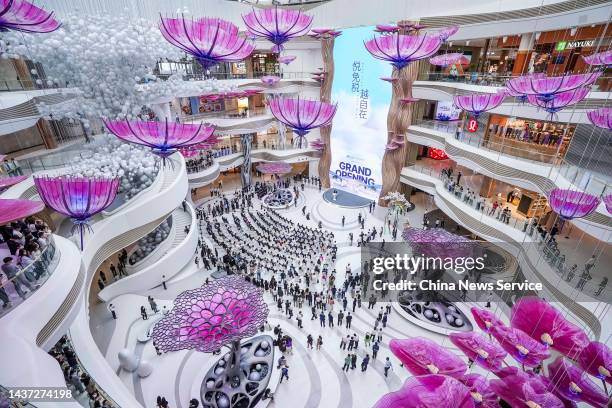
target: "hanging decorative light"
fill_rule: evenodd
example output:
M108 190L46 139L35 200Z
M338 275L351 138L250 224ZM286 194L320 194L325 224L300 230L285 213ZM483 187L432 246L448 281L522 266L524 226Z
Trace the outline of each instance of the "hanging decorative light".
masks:
M293 38L307 34L312 24L313 17L306 14L299 10L279 8L277 6L273 8L259 9L253 9L250 13L241 16L250 34L255 36L264 38L273 43L272 53L280 53L283 49L283 44Z
M449 158L447 154L446 154L444 150L430 147L428 147L427 153L429 158L431 158L435 160L445 160Z
M568 220L585 217L594 212L599 204L600 200L599 198L591 194L580 191L566 189L554 188L548 195L548 202L551 208L563 219Z
M436 33L443 43L444 42L445 42L453 35L459 30L459 26L453 25L446 27L439 30Z
M284 56L280 56L277 58L278 62L283 64L287 65L294 61L296 58L296 56L292 55L282 55Z
M29 33L48 33L57 30L61 25L53 16L54 12L48 12L43 9L36 6L31 2L24 0L2 0L0 3L0 31L12 30Z
M281 78L277 76L267 75L261 77L261 82L270 87L275 85L279 82Z
M601 128L610 130L612 127L612 107L604 107L591 111L587 112L587 116L590 122L594 125Z
M433 341L423 337L414 337L406 339L392 339L389 344L389 348L393 353L404 365L409 372L417 376L421 375L434 374L447 375L459 379L463 376L467 369L467 365L454 353L442 347Z
M440 38L436 36L392 34L374 38L365 42L365 46L372 56L375 58L389 62L399 70L411 63L411 62L430 57L436 53L440 47L441 42Z
M468 388L456 379L442 375L426 375L422 376L409 377L400 390L386 394L380 399L376 403L373 408L422 408L445 407L451 406L452 401L452 408L474 408L474 402Z
M582 56L583 60L588 64L594 66L603 66L604 68L612 64L612 50L602 52L598 53L587 56Z
M533 75L526 75L511 79L506 82L506 88L510 90L515 94L530 95L535 95L540 99L546 101L553 99L556 94L591 85L601 76L602 72L591 72L593 73L567 75L552 77Z
M542 361L550 357L547 347L538 341L532 338L522 330L505 326L496 325L491 328L491 334L495 337L502 347L507 352L516 360L523 365L529 367L535 367L541 364Z
M38 213L43 210L44 210L45 206L44 202L24 199L0 199L0 225L4 225L14 221L19 220Z
M605 388L607 388L606 383L612 384L612 350L607 345L600 342L590 342L581 352L578 358L578 362L581 368L591 375L595 376L601 380Z
M573 365L563 357L559 355L554 362L548 365L548 377L554 390L567 399L577 402L583 402L595 407L605 407L609 402L608 396L603 393L599 387L588 378L583 370Z
M451 333L449 337L452 343L456 346L472 361L481 367L489 371L495 372L497 370L501 369L503 361L507 355L506 351L497 344L478 333L472 332L458 332L456 333Z
M0 191L2 191L27 179L29 177L25 175L19 175L21 176L16 176L0 177Z
M589 86L555 94L554 97L546 100L540 98L536 95L527 95L527 99L530 104L543 109L549 113L548 117L551 121L558 117L557 113L568 106L573 105L583 100L587 96L590 91Z
M491 387L496 395L512 407L540 407L561 408L565 406L562 400L550 391L545 383L537 377L517 374L506 377L502 379L495 379L490 381Z
M502 104L507 94L504 91L493 94L489 93L483 94L475 94L454 96L453 101L456 107L472 113L476 117L477 117L484 112L494 109Z
M469 60L461 53L447 53L445 54L441 54L430 58L429 61L432 65L440 66L444 66L444 67L457 64L464 65L469 65Z
M375 31L382 34L394 33L399 31L401 29L397 25L381 24L377 25L376 24Z

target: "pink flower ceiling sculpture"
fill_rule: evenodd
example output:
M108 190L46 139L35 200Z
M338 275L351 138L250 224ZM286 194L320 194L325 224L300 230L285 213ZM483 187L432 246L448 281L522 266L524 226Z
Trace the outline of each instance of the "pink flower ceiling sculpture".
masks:
M207 285L194 289L185 291L178 295L174 301L174 306L168 315L155 324L152 334L152 338L160 349L165 352L187 349L194 349L201 352L213 352L224 346L244 338L254 336L265 322L268 315L268 308L264 300L261 290L237 276L230 276L217 279Z
M272 51L279 54L283 49L283 44L293 38L307 34L312 24L313 17L305 14L299 10L295 9L286 9L275 7L274 8L258 9L254 9L248 14L241 16L247 27L249 33L255 36L265 38L274 44Z
M555 188L548 194L548 203L553 210L561 217L566 220L570 220L576 218L582 218L587 216L594 212L599 204L600 200L598 197L584 192L566 189Z
M292 165L284 162L265 162L259 164L256 168L259 173L265 174L282 175L290 173L292 170Z
M554 362L548 365L548 376L554 389L563 397L576 402L584 402L595 407L606 407L609 401L607 395L603 393L601 389L586 376L584 371L572 364L564 358L559 355Z
M400 70L412 62L420 59L427 58L435 54L440 47L441 43L440 38L436 36L392 34L374 38L365 42L365 47L374 58L390 62L396 69Z
M502 363L507 354L500 346L484 337L480 334L473 332L459 332L455 333L451 333L449 337L452 343L456 345L467 357L478 365L489 371L496 371L501 369Z
M38 213L45 209L45 204L41 201L37 201L22 199L0 199L0 225L4 225L13 221L19 220Z
M591 375L595 376L604 382L612 384L612 350L607 345L600 342L591 342L583 349L578 358L578 362L581 368Z
M556 94L591 85L601 76L602 72L592 72L594 73L582 74L566 75L554 77L541 76L537 75L527 75L511 79L506 82L506 88L516 94L527 95L534 95L542 100L547 101L553 98Z
M583 348L587 346L589 342L588 337L583 330L571 323L556 309L547 302L537 297L523 297L513 305L511 315L511 327L517 328L525 332L533 338L571 358L576 358Z
M414 253L420 255L422 254L427 257L453 258L470 256L474 251L476 245L474 241L458 235L449 232L442 228L432 228L425 230L420 228L406 227L402 233L402 237L411 247ZM392 140L397 143L395 139Z
M423 375L425 376L409 377L400 390L386 394L372 408L475 408L474 400L468 388L460 382L454 378L442 375Z
M194 57L206 69L220 62L237 62L243 60L252 54L255 48L255 44L244 37L240 37L238 27L230 22L216 18L203 18L195 20L185 18L185 15L178 18L166 18L162 17L159 27L162 34L167 41Z
M478 325L480 329L490 334L492 328L496 326L505 326L501 319L500 319L492 312L488 310L475 307L471 307L471 312L477 325Z
M612 194L610 194L603 196L603 200L607 210L609 214L612 214Z
M530 367L536 367L544 360L550 356L547 347L521 330L514 328L503 326L493 326L491 330L492 335L496 338L504 350L505 350L516 360L525 366Z
M35 185L43 202L49 207L60 213L70 217L75 225L73 229L78 228L80 233L80 246L83 250L84 227L89 227L87 223L91 217L107 208L115 200L119 185L119 178L92 178L65 176L52 177L48 176L34 177Z
M297 135L299 142L299 146L301 146L306 134L313 129L331 124L336 111L337 105L324 102L309 100L280 97L269 101L269 107L274 117L292 129Z
M319 151L323 151L325 147L325 143L320 139L314 139L310 144L310 146L314 149Z
M498 408L499 406L497 396L491 387L489 381L484 376L477 374L467 374L460 380L469 390L471 395L474 400L476 406L480 408Z
M279 82L281 78L277 76L267 75L260 78L261 82L268 86L273 86Z
M30 33L48 33L57 30L61 25L53 16L53 12L48 12L43 9L36 6L31 2L24 0L0 0L0 31L12 30Z
M610 130L612 127L612 107L604 107L591 111L587 112L587 116L590 122L594 125L601 128Z
M491 380L490 385L494 392L510 406L515 407L544 408L565 408L563 401L548 390L546 385L538 379L520 375L512 375L500 380Z
M193 157L197 155L204 150L208 150L220 140L214 135L205 142L201 143L187 147L178 149L181 154L186 158Z
M0 177L0 191L7 188L17 184L27 179L29 177L25 175L21 175L21 176Z
M448 40L451 36L458 32L459 28L459 27L455 25L451 25L451 26L446 27L439 30L435 33L438 35L442 42L444 42Z
M484 94L475 94L454 96L453 101L456 106L461 109L472 113L476 117L477 117L484 112L491 110L501 105L506 96L505 91L493 94L488 93Z
M587 56L582 56L583 60L588 64L594 66L607 66L612 65L612 50L602 52L598 53Z
M152 122L123 120L103 121L109 131L124 141L135 144L146 146L152 149L153 153L161 157L165 165L165 159L179 149L203 143L209 140L213 135L215 128L214 126L201 123L199 125L178 123L166 120L162 122Z
M283 64L287 65L294 61L296 58L296 56L292 55L282 55L284 56L280 56L277 58L278 62Z
M377 32L383 34L394 33L399 31L400 27L396 25L382 24L378 25L376 25L375 30Z
M407 339L391 339L389 346L393 353L413 375L419 375L434 374L447 375L459 379L463 376L467 369L467 365L455 354L447 350L431 340L421 337L415 337Z
M553 98L551 99L544 100L535 95L527 95L527 99L530 104L543 109L549 113L549 119L552 120L558 117L557 112L567 107L575 104L583 100L587 96L590 91L590 87L583 87L572 90L555 94Z
M456 64L465 65L469 65L469 60L461 53L446 53L448 54L443 54L432 57L429 60L430 63L437 66L447 66Z

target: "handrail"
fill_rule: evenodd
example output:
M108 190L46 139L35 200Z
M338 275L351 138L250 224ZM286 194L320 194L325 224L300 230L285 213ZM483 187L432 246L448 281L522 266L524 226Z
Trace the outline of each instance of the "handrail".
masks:
M243 74L237 74L229 72L214 72L194 74L190 73L181 75L186 80L205 80L213 78L221 80L224 79L256 79L268 75L281 77L283 79L301 79L306 78L310 79L313 73L307 72L272 72L256 71L249 74L245 73ZM162 79L166 79L177 72L171 74L161 73L155 75Z
M24 268L18 266L19 270L13 277L9 278L3 270L0 274L7 278L0 284L0 290L6 293L6 289L12 286L21 290L21 286L31 286L33 289L29 291L32 293L39 289L48 279L54 271L54 267L50 267L52 261L57 261L56 253L58 253L53 235L49 233L47 246L43 248L39 256L34 259L29 265ZM0 317L8 314L17 305L11 300L13 307L9 309L3 308L0 312ZM26 299L19 297L20 301L16 304L21 304ZM35 279L33 283L27 276L33 276ZM18 257L14 254L13 259Z
M178 117L181 122L190 121L195 121L203 119L244 119L263 116L270 113L264 108L255 108L251 109L245 110L243 115L237 111L233 113L227 111L215 112L202 112L190 115L186 114Z

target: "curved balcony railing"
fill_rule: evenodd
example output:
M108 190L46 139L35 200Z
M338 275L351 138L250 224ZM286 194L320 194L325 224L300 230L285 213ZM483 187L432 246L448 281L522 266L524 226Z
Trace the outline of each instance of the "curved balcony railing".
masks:
M0 295L3 302L7 298L10 304L5 303L2 309L0 309L0 318L7 314L43 285L53 273L59 259L59 252L56 247L53 235L49 234L47 245L35 259L28 265L24 267L17 266L18 270L14 276L8 277L4 271L0 272ZM16 254L13 258L14 263L17 258ZM17 295L12 297L10 294Z
M257 71L247 74L248 73L239 74L228 72L215 72L196 74L189 74L183 75L183 79L188 80L205 80L213 78L221 80L228 79L245 79L260 78L264 76L271 75L279 76L283 79L300 79L309 78L313 75L309 72L272 72ZM164 79L168 78L172 74L162 73L157 75L158 77Z
M270 113L264 108L255 108L251 109L240 111L242 112L236 111L206 112L198 113L190 115L185 114L179 118L181 122L187 122L210 119L242 119L259 117Z

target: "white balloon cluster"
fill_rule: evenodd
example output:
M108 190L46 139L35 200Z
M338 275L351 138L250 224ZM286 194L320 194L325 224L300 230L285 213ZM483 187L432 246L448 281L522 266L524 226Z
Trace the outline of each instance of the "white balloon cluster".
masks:
M119 193L123 193L127 201L146 188L152 185L157 175L159 167L156 163L156 158L147 148L125 143L110 135L103 135L97 138L96 143L91 145L88 150L81 154L82 159L72 166L67 174L90 177L120 177Z
M138 262L146 257L158 247L168 236L171 229L171 225L168 218L160 224L157 228L137 242L137 249L129 256L129 264L132 265Z

